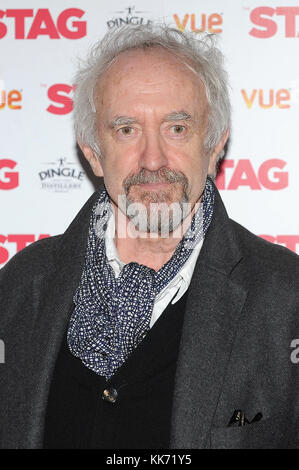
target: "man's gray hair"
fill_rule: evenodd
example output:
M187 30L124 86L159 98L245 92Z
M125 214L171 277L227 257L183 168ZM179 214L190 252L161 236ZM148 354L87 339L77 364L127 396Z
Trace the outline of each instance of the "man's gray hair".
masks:
M224 60L223 55L215 45L215 36L208 34L197 34L189 32L182 32L167 25L150 23L146 25L126 25L122 27L109 30L102 39L93 46L87 59L81 65L75 77L74 115L76 137L81 144L88 145L99 156L101 155L97 132L97 124L96 107L94 101L97 84L102 75L113 63L120 54L128 50L161 47L173 54L198 75L205 87L209 110L208 120L204 148L207 153L211 153L223 135L230 125L230 105L227 78L227 74L223 67Z

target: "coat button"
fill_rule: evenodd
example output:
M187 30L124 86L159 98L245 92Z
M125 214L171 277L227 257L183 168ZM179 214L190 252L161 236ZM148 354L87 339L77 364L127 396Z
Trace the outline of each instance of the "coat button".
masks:
M110 403L115 403L117 399L118 394L116 389L112 388L108 388L104 390L102 395L102 399Z

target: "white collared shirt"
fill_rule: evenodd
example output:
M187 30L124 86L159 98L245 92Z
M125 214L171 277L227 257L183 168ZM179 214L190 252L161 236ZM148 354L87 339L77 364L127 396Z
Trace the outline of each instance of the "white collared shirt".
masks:
M150 324L150 328L153 326L170 302L174 304L182 297L189 287L194 270L197 259L203 243L203 238L196 246L188 259L181 269L167 286L165 286L161 292L156 296ZM105 241L107 261L114 271L116 277L118 277L122 269L125 264L119 258L114 241L115 231L115 219L113 211L109 219L105 236Z

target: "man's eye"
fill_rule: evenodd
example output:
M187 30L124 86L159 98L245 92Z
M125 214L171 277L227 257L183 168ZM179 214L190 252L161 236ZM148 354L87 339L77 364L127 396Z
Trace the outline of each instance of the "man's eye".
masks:
M182 134L184 133L186 129L185 126L181 125L175 125L171 127L171 132L175 134Z
M132 134L133 132L133 128L128 126L126 126L121 128L117 131L121 134L125 136L128 136Z

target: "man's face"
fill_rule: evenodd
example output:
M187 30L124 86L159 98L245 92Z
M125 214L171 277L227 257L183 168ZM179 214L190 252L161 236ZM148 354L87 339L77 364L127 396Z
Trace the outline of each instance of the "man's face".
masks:
M104 176L105 185L112 200L117 205L119 196L125 194L128 202L139 202L147 206L154 202L165 202L169 205L175 203L189 202L193 206L199 199L203 191L211 157L204 152L203 147L206 130L208 106L204 86L196 74L189 69L174 56L163 49L156 48L145 51L139 50L123 52L102 77L97 89L96 98L98 137L102 154L102 158L96 162L96 174Z

